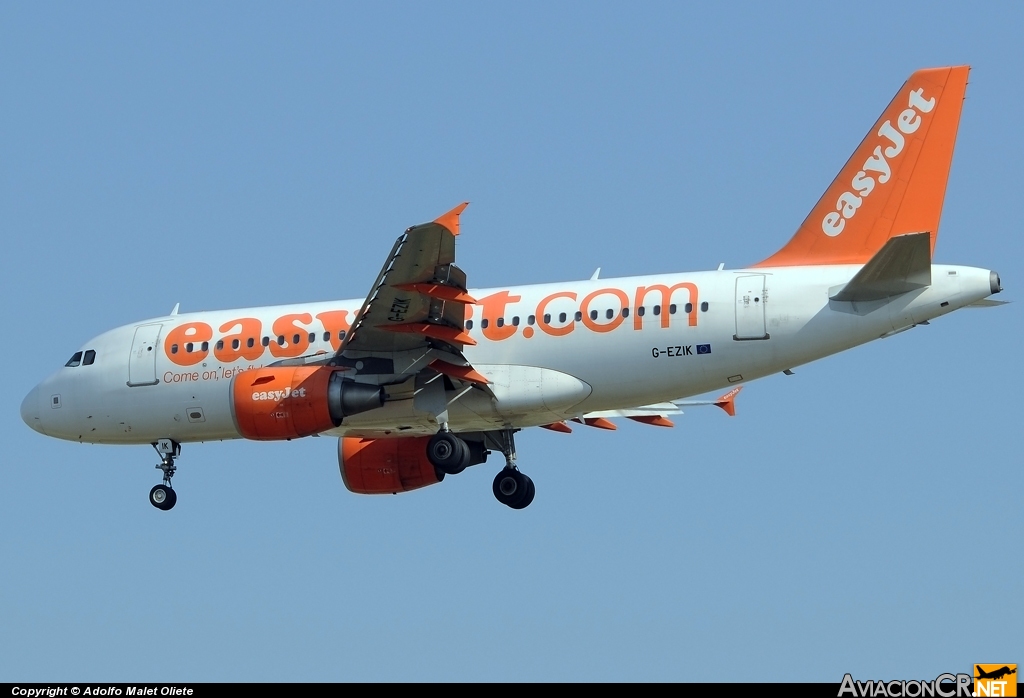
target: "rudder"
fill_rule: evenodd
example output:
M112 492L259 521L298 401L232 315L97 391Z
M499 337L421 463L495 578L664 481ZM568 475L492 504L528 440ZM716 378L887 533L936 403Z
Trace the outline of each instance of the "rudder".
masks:
M754 267L866 263L892 236L928 231L933 254L969 70L968 66L922 69L912 75L895 96L788 243L774 254Z

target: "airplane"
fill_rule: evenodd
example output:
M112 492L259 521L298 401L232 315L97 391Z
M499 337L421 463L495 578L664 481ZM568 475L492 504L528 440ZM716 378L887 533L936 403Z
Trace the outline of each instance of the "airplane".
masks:
M976 672L977 674L975 678L980 679L990 679L997 680L1009 675L1016 673L1016 668L1011 669L1010 667L1005 665L998 669L988 672L981 669L980 665L976 665Z
M716 404L733 415L736 390L741 385L927 323L962 307L1002 305L988 297L1002 290L999 274L986 269L932 263L969 66L919 69L903 85L788 243L765 260L744 268L604 279L472 290L454 257L464 203L431 222L411 227L398 238L365 299L189 313L179 311L116 328L85 342L66 364L30 391L20 408L23 421L41 434L82 443L151 444L159 453L163 482L151 488L150 503L169 511L178 499L171 482L183 444L222 439L288 440L311 436L338 437L338 463L344 485L355 494L394 494L437 484L499 451L506 459L491 488L498 502L517 510L529 506L536 493L534 481L518 469L514 435L529 426L571 432L571 423L614 430L616 417L667 428L688 397L731 388L722 398L697 403Z

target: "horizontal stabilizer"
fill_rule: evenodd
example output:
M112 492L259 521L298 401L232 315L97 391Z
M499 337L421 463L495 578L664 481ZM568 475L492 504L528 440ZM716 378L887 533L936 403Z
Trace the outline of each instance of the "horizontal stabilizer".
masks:
M890 238L885 244L840 291L830 298L835 301L862 302L879 300L927 287L931 284L930 234L925 232L900 235Z
M1012 301L1002 301L990 299L982 299L969 304L964 307L971 308L984 308L997 307L1008 304Z

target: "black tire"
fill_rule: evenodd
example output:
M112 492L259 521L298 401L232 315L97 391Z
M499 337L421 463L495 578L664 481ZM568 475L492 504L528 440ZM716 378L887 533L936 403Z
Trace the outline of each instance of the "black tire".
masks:
M527 482L526 492L525 495L521 501L514 505L510 505L511 508L519 510L524 509L530 505L534 499L535 495L535 485L530 477L523 475Z
M430 439L427 445L427 456L432 465L444 472L453 475L460 473L467 467L469 460L469 449L463 440L449 432L439 432Z
M153 487L150 492L149 498L152 505L157 508L165 511L171 509L176 502L176 495L173 489L161 484Z
M492 489L495 498L501 503L514 508L529 495L529 479L517 470L506 467L497 474L493 482Z

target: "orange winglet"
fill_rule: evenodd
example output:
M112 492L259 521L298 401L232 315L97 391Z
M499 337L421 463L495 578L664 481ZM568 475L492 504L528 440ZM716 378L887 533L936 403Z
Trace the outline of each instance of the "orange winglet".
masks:
M674 423L665 417L658 415L653 416L631 416L627 418L637 422L650 425L662 427L675 427Z
M561 421L553 423L544 425L539 425L543 428L553 431L561 433L572 433L572 430L566 422Z
M408 323L385 325L376 325L377 329L396 332L421 334L425 336L449 342L460 343L466 345L476 345L476 341L463 331L449 326L420 322L418 323Z
M434 222L446 228L455 236L459 236L459 216L469 204L469 202L463 202L448 212L437 218Z
M573 420L589 426L601 429L610 430L617 430L617 426L609 420L602 418L583 418L582 422L578 419Z
M483 384L488 384L489 380L470 366L461 366L436 359L429 364L429 367L442 374L462 380L474 383Z
M472 297L466 292L456 287L439 284L421 283L408 283L406 284L395 284L394 288L416 292L434 298L446 301L451 301L466 304L476 304L477 300Z
M742 385L730 391L719 398L713 403L721 408L730 416L735 416L735 406L734 402L735 398L742 389Z

